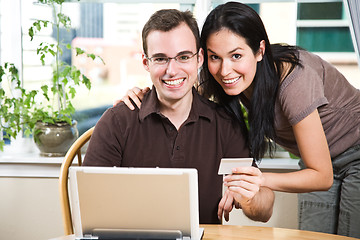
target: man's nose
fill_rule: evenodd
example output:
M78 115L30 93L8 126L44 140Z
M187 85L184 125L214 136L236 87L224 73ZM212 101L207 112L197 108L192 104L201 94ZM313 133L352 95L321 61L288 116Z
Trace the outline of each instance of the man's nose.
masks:
M176 62L176 60L172 58L173 59L169 59L169 63L168 61L167 66L166 72L171 75L175 75L177 71L179 66L178 62Z

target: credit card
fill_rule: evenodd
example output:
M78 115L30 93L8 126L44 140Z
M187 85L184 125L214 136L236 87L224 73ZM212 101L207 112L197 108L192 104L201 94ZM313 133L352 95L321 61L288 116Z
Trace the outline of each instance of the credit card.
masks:
M252 166L253 159L251 158L222 158L220 164L218 172L219 175L223 175L232 174L232 169L238 167L247 167Z

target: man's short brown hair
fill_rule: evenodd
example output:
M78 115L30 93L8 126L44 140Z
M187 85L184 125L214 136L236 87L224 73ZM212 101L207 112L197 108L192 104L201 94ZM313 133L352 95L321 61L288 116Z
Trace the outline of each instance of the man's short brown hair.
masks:
M182 23L184 23L190 28L194 35L196 42L197 51L200 47L200 35L198 26L196 20L193 15L190 11L181 11L174 9L163 9L154 13L149 19L144 26L142 32L143 50L146 55L147 53L147 37L151 31L161 31L166 32L170 31L178 26Z

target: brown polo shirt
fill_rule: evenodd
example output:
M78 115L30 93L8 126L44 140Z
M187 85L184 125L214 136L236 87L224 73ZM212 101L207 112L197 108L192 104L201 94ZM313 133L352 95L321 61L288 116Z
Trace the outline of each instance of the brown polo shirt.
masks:
M199 96L193 88L193 99L192 108L188 118L183 124L178 131L170 121L159 112L155 87L143 99L141 108L131 111L122 103L107 110L98 122L91 139L84 161L84 165L93 166L151 167L176 168L194 168L198 169L200 223L204 224L211 223L219 223L217 216L218 203L222 196L222 176L217 175L220 159L224 157L249 157L249 152L239 127L219 106Z

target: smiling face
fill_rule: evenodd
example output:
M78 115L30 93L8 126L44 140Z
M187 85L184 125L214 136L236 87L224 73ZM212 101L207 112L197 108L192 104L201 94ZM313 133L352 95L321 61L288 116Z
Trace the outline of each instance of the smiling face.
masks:
M223 29L210 35L207 41L208 69L215 79L221 86L228 95L237 95L244 92L247 97L251 96L251 89L250 87L255 77L257 66L257 62L261 61L265 49L263 40L259 44L259 50L255 55L252 50L247 44L245 38L242 37L226 29Z
M185 63L181 63L172 58L167 64L160 65L155 62L148 59L143 54L143 64L146 70L149 71L151 79L157 91L159 101L162 103L173 104L179 101L192 99L192 92L191 90L197 80L198 68L200 68L203 62L203 52L201 49L198 54ZM195 38L191 30L186 24L183 23L171 30L166 32L156 30L149 33L147 37L147 57L152 59L155 57L159 58L164 57L173 57L182 55L189 56L195 54L197 51Z

